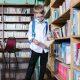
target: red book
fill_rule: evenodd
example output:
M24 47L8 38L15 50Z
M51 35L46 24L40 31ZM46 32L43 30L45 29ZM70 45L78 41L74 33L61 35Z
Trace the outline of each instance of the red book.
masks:
M77 46L77 48L76 59L77 60L79 54L77 53L79 53L78 49L80 49L80 43L79 43L75 45Z
M67 80L67 78L68 72L67 74L68 68L66 67L63 68L64 73L63 80Z

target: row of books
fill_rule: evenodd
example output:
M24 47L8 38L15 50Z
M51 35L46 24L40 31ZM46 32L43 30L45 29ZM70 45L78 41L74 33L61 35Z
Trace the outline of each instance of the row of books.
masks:
M30 8L22 8L24 7L21 8L9 7L3 9L4 10L4 14L30 14L31 10ZM2 8L0 8L0 15L2 13Z
M55 61L54 69L55 73L57 73L62 79L60 80L71 80L71 72L70 67L65 65L65 64L60 62L56 60Z
M80 71L74 70L74 80L80 80Z
M71 52L70 42L63 42L61 43L55 43L54 46L54 53L56 56L56 58L60 58L62 61L63 62L66 64L71 64L71 55L70 50Z
M53 37L56 38L69 37L70 37L71 33L70 22L70 20L67 20L67 23L62 27L60 27L54 26L53 33Z
M26 22L30 22L31 21L31 17L21 16L4 16L3 19L4 17L4 21L8 21L12 22L14 21L17 22L15 21L20 22L25 21ZM0 18L2 22L2 17L0 15L1 18Z
M72 22L72 34L76 36L80 36L80 10L76 9L74 9L72 13L72 20L71 18Z
M59 14L61 15L65 12L70 8L70 4L71 0L65 0L65 2L62 2L64 3L60 6L59 7Z
M59 63L57 69L58 67L58 73L63 79L64 80L71 80L71 72L70 68L66 66L62 63Z
M73 49L74 61L74 65L76 66L80 66L80 43L73 43L72 47L73 45Z
M30 44L26 42L17 42L16 44L16 48L30 48Z
M27 57L28 58L29 57L30 59L31 55L31 52L27 52L19 51L20 52L16 52L16 58L17 57L26 58ZM9 57L9 53L5 53L5 57ZM14 57L15 57L15 55L14 55L15 53L12 53L11 54L12 59ZM1 52L0 54L0 58L1 58L3 54Z
M28 30L29 26L29 24L3 24L5 25L1 24L0 25L0 31L1 29L2 31L4 26L4 30L24 30Z
M57 18L67 11L70 7L70 4L71 0L65 0L62 5L59 6L59 8L54 8L52 15L53 14L52 16L53 20L57 19Z
M0 38L4 37L3 36L3 34L5 38L11 37L20 38L27 38L27 36L26 32L16 32L18 31L8 32L9 31L4 32L4 34L3 33L1 30L0 34Z

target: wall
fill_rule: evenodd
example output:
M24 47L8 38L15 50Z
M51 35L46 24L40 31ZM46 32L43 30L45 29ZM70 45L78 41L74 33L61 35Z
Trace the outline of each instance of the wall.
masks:
M5 3L3 2L8 3L9 3L16 4L14 3L19 4L25 4L27 2L31 4L34 4L35 0L0 0L0 3Z

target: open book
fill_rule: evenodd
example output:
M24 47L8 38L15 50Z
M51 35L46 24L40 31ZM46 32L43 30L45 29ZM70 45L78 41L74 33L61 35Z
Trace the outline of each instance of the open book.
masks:
M52 44L54 40L48 40L43 43L41 41L38 45L44 49L45 48L49 48L51 44Z

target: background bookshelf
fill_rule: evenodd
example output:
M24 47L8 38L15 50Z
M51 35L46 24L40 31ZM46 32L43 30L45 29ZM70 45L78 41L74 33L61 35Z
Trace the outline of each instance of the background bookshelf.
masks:
M79 80L80 78L80 59L79 55L80 43L80 30L79 32L80 28L80 12L79 14L80 10L80 0L51 0L50 6L51 10L51 14L52 20L50 21L52 21L51 25L51 29L53 33L54 40L53 47L54 48L50 49L54 51L50 54L52 54L54 55L50 57L52 57L54 61L53 62L54 66L52 67L54 67L53 72L54 74L53 75L59 80Z
M15 37L16 39L16 55L18 59L19 65L19 70L21 71L20 73L18 70L19 74L17 74L17 78L15 78L18 79L18 78L21 79L23 78L24 79L29 60L31 55L30 51L29 44L27 36L27 33L29 26L28 26L30 22L33 18L34 14L33 16L33 9L34 5L22 4L0 4L0 41L3 45L4 47L6 44L6 42L9 37ZM12 72L16 71L14 69L14 63L16 63L15 55L12 53L11 54L11 72ZM0 51L0 66L2 66L1 64L3 60L2 57L2 53L3 55L1 48ZM1 75L2 73L1 78L1 80L3 80L3 76L2 72L4 72L4 69L1 68ZM25 72L23 73L25 75L23 76L21 77L18 75L22 74L21 72ZM7 68L6 72L6 76L8 72L9 72ZM7 60L9 59L7 58L6 58ZM7 79L9 79L8 76Z

